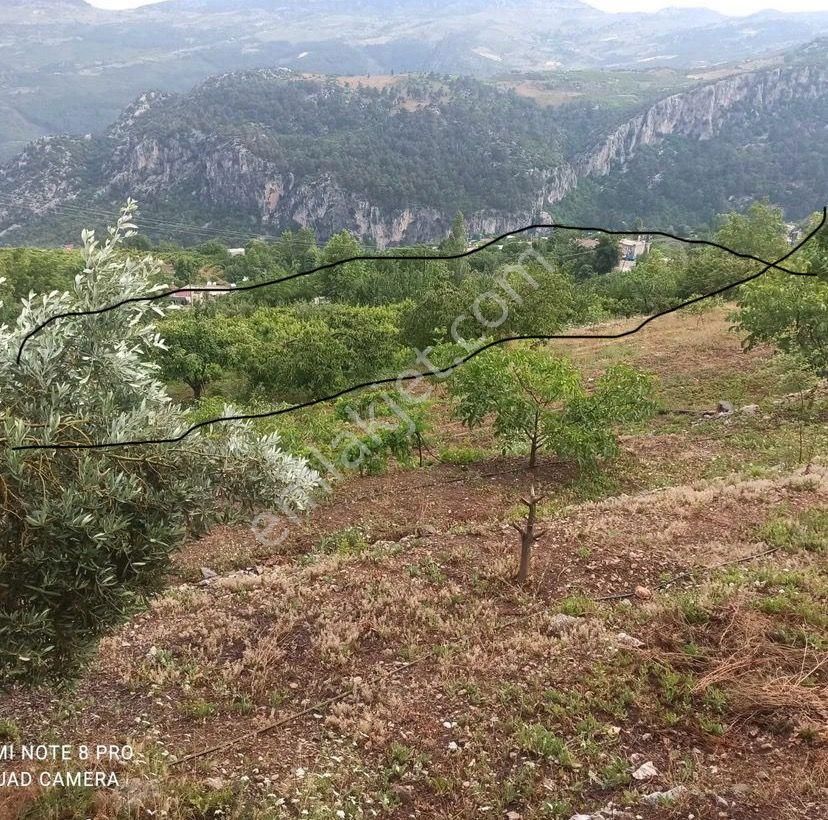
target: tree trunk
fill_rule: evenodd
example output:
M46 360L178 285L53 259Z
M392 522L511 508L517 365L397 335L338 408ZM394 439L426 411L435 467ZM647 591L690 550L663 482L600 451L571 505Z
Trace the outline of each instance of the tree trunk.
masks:
M524 536L521 542L521 549L519 570L516 579L519 584L524 584L529 575L531 559L531 550L534 538L528 538Z
M536 409L534 419L533 430L531 438L529 461L529 469L532 470L536 469L538 446L538 434L539 414Z
M544 533L535 531L536 515L537 504L544 499L538 495L533 483L528 498L523 498L522 502L528 507L525 527L513 522L512 526L521 534L521 549L519 570L516 579L517 583L522 584L528 579L530 570L532 546Z

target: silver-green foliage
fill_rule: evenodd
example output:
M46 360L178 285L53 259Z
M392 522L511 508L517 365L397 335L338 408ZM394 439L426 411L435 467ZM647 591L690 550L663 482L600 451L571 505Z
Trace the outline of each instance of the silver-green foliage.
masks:
M85 270L76 277L71 291L27 298L14 328L0 327L0 681L70 673L100 635L125 616L161 583L171 553L188 533L255 508L305 508L320 480L304 461L282 451L277 434L256 435L246 422L233 422L198 431L176 445L148 445L86 450L13 450L15 446L48 442L83 443L178 436L187 426L180 408L169 400L151 357L152 349L164 346L153 322L171 308L166 301L140 302L97 316L61 319L30 340L18 365L15 356L24 333L55 313L90 309L149 291L159 279L160 264L151 258L131 259L121 251L122 241L133 233L134 203L130 203L102 243L90 231L83 234Z

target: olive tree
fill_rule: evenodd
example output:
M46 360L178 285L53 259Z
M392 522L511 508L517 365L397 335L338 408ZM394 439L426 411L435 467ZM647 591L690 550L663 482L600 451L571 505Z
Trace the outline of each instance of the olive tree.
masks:
M596 469L599 459L613 457L617 452L617 440L612 424L645 418L655 409L650 378L624 365L611 366L587 391L579 371L569 360L557 357L540 348L526 347L505 348L497 347L486 351L455 371L448 381L448 388L455 401L455 415L470 428L480 425L491 416L494 433L502 443L504 451L522 447L529 451L528 468L536 468L538 454L543 451L553 452L563 459L577 462L583 469Z
M304 461L282 451L277 434L257 436L245 422L223 424L196 431L177 444L150 444L79 450L74 446L176 437L188 427L181 410L167 397L151 354L164 344L154 323L170 306L161 302L137 302L108 313L60 319L29 340L18 363L15 356L25 334L55 313L86 310L150 291L161 267L153 258L134 259L118 251L133 231L134 203L129 203L102 243L88 230L82 234L84 268L75 278L71 290L25 299L14 327L0 326L0 681L70 674L103 633L129 614L162 583L170 555L186 536L220 519L246 514L257 506L305 509L320 480ZM72 445L66 448L18 449L55 444Z

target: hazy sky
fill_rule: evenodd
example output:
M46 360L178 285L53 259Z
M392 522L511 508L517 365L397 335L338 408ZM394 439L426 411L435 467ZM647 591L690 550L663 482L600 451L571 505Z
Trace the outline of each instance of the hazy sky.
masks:
M705 6L726 14L742 15L768 8L775 8L785 11L807 11L828 10L828 0L585 0L592 5L606 11L653 11L670 6ZM86 0L94 5L102 8L117 9L132 8L160 0Z

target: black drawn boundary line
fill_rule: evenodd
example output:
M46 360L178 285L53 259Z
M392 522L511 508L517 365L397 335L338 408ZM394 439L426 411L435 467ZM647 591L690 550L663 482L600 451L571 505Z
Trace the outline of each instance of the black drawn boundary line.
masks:
M672 239L686 244L710 246L724 251L734 256L746 259L798 276L816 276L816 273L795 271L779 265L779 261L769 262L753 255L736 251L714 241L688 238L660 230L619 230L588 226L571 225L560 223L534 223L501 234L472 249L449 255L409 255L401 254L381 255L377 254L359 255L324 264L311 269L294 273L280 278L234 287L210 286L188 289L193 292L216 292L239 293L279 284L353 262L365 261L449 261L469 257L509 237L537 229L554 229L601 233L613 236L644 234ZM177 288L156 293L132 297L95 309L62 312L49 317L29 331L21 340L15 361L20 364L26 343L50 324L64 318L100 315L132 303L156 301L173 295L183 289Z
M824 207L821 220L809 233L774 263L767 263L760 271L701 295L697 296L645 318L633 328L613 334L557 334L517 335L494 340L472 351L445 368L384 378L358 384L339 391L333 394L275 410L252 414L244 414L205 420L190 427L178 436L167 438L135 440L84 444L77 443L24 445L13 447L12 450L92 450L155 444L177 444L198 429L227 421L252 420L275 417L332 401L340 397L366 388L446 375L490 348L513 341L527 340L602 339L613 340L633 335L658 318L671 314L691 305L714 297L729 290L757 279L773 268L782 269L778 265L793 255L815 236L828 220L828 207Z

